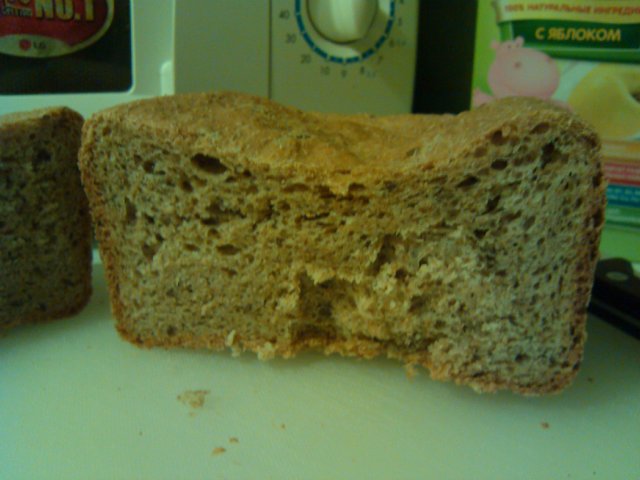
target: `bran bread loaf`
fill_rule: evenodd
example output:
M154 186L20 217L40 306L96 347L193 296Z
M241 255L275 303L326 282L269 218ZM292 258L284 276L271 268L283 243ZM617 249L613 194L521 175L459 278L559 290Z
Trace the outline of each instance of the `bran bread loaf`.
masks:
M91 292L91 230L88 203L81 185L77 162L83 118L77 113L67 108L49 108L0 116L0 330L20 324L55 319L75 314L87 303Z
M401 115L383 117L308 113L251 96L231 92L162 97L126 104L95 114L84 126L80 165L106 270L117 329L124 338L140 346L185 347L255 351L262 358L289 357L306 348L367 358L384 355L428 368L433 378L466 384L481 392L509 389L529 395L557 391L567 385L577 372L583 352L586 314L603 217L604 187L597 135L570 112L536 99L509 98L457 116Z

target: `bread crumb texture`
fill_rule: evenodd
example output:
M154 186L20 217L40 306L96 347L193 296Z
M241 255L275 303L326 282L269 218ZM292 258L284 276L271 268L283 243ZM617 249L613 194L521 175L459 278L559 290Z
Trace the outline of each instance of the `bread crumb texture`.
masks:
M56 319L74 314L87 304L91 291L91 230L88 203L81 185L77 162L83 118L74 111L60 107L0 116L0 331L21 324Z
M260 358L289 357L306 348L367 358L384 355L428 368L433 378L466 384L481 392L507 388L527 395L557 391L569 383L579 367L585 339L586 312L603 220L604 188L598 137L573 114L541 101L519 98L505 99L457 116L399 115L385 117L307 113L252 96L229 92L162 97L119 106L95 115L85 124L80 162L84 185L89 197L119 333L142 346L179 346L256 352Z

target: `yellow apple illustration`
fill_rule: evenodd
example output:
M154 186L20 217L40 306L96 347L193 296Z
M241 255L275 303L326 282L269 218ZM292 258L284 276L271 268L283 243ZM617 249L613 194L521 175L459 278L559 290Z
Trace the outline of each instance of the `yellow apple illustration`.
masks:
M632 66L603 64L597 66L580 81L569 97L568 102L575 112L582 116L586 121L590 122L603 137L613 139L624 139L640 134L640 69Z

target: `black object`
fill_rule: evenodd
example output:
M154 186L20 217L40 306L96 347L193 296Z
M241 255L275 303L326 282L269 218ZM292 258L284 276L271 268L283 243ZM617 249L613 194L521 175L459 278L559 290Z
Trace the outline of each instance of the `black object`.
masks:
M415 84L414 88L413 113L457 113L470 108L476 27L477 0L420 0L419 24Z
M592 313L630 335L640 340L640 278L636 277L630 263L624 259L613 258L600 261L597 266L596 273L589 310Z

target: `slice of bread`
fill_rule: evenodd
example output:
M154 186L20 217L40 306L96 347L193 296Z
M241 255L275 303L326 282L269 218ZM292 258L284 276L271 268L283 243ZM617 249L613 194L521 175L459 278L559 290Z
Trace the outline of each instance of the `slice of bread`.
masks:
M0 116L0 330L20 324L56 319L74 314L88 302L91 292L91 231L88 204L81 184L77 163L83 119L77 112L60 107Z
M113 310L120 335L138 345L250 350L262 357L291 356L306 348L370 358L380 354L427 367L434 378L454 380L484 392L506 388L529 394L558 391L573 379L583 355L586 313L603 219L604 187L597 135L574 115L554 105L531 99L509 98L458 116L346 116L306 113L251 96L231 92L164 97L127 104L96 114L84 125L80 164L107 273Z

